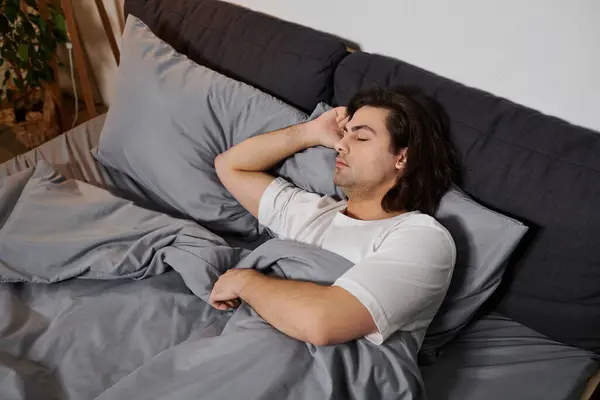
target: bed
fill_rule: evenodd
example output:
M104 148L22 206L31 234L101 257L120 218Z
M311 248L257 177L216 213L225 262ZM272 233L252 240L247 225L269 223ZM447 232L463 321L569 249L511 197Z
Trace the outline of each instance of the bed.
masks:
M401 333L382 349L363 341L322 348L290 340L267 326L247 307L229 314L212 309L206 302L207 291L217 275L229 267L256 268L290 278L330 281L348 265L333 254L312 252L298 244L269 240L268 234L239 216L224 223L222 214L202 213L189 218L185 202L173 203L157 189L127 168L112 168L99 152L102 136L121 137L115 113L96 118L23 155L0 165L0 200L2 236L0 310L0 391L2 398L111 399L128 398L185 399L189 398L300 399L330 398L467 399L580 399L589 381L599 368L594 332L587 330L588 342L564 336L514 312L500 299L490 296L444 346L419 348ZM217 1L129 1L125 11L138 17L160 37L196 62L241 82L246 82L294 108L285 118L306 118L319 102L343 104L349 94L366 81L388 81L402 76L402 68L417 71L398 62L390 75L389 60L358 53L353 65L340 39ZM315 160L327 162L327 156L317 152L290 161L278 173L320 192L336 191L306 176ZM444 96L444 80L426 73L414 79L423 86L432 86ZM120 162L146 162L158 137L139 147L147 151L138 161L133 154ZM297 75L302 87L282 83L280 68ZM314 276L315 264L335 265L328 274ZM265 46L222 46L223 42L239 43L241 38ZM115 260L115 253L96 251L125 247L126 257ZM585 148L600 141L586 134ZM538 327L543 334L506 314ZM234 135L221 146L243 139ZM256 59L256 64L248 65L241 59ZM268 123L285 123L273 117ZM495 295L507 290L500 286Z

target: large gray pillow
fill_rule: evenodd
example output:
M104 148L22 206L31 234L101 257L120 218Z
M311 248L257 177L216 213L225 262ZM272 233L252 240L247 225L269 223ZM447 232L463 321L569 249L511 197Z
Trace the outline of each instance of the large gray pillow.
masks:
M255 218L244 209L221 184L214 170L214 159L221 152L251 136L289 126L307 120L307 115L275 98L248 85L234 80L193 62L153 34L147 26L131 14L127 20L122 41L122 56L112 103L103 128L95 157L104 165L122 171L143 187L152 199L161 206L165 205L179 214L195 219L207 228L219 232L239 234L247 238L253 238L262 232ZM286 168L292 178L301 175L301 164Z
M446 227L454 239L457 251L457 258L449 290L439 310L429 326L425 340L422 346L422 352L430 352L429 356L437 357L437 350L454 338L463 327L469 322L484 303L489 299L500 283L506 269L508 259L528 228L519 221L488 209L471 198L458 187L454 187L443 196L436 214L435 218Z
M505 271L508 258L524 235L528 228L519 221L490 210L469 197L459 187L453 187L442 199L435 215L436 219L446 227L453 237L457 250L457 258L449 290L439 310L429 326L422 348L422 360L435 361L439 348L449 342L468 323L483 304L497 288ZM322 189L322 193L343 197L343 193L333 185L334 166L336 153L332 149L316 148L310 153L300 153L295 156L295 164L310 165L305 179L310 182L310 187ZM332 107L322 102L310 118L315 118ZM282 176L287 170L282 167Z

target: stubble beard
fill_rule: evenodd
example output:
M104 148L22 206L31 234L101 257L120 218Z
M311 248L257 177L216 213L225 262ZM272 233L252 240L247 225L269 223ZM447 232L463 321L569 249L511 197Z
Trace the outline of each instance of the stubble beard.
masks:
M336 171L334 178L334 184L341 189L348 199L357 199L370 196L369 195L370 190L359 182L351 176L347 176L350 174L343 174L339 171Z

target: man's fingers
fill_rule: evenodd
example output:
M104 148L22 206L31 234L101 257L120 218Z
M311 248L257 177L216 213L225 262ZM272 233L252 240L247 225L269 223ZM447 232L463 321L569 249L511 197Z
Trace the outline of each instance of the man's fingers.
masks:
M235 300L238 298L236 296L228 292L223 292L221 291L217 288L213 288L213 289L210 295L210 301L213 302L221 302Z
M241 302L237 299L233 300L217 301L211 301L211 305L215 308L219 310L225 311L231 309L239 307L240 303Z
M338 126L341 128L345 127L349 121L349 116L348 116L344 118L343 119L338 121Z
M212 302L211 305L215 308L219 310L225 311L231 308L233 308L227 302L223 301L218 301L216 302Z
M223 301L223 302L227 307L228 308L234 308L235 306L235 302L232 300L226 300L228 301Z
M219 310L223 310L223 311L228 309L228 307L225 303L217 301L218 302L212 302L210 303L214 308Z
M230 300L226 302L229 307L232 308L237 308L240 304L239 300Z
M240 298L233 292L231 287L235 282L231 280L237 275L231 269L218 278L211 291L209 299L210 304L215 308L219 310L226 310L238 307L240 304Z
M347 118L348 118L348 114L347 109L346 107L338 107L334 109L336 113L336 120L338 123Z
M333 109L335 110L338 116L346 117L347 115L347 108L344 106L340 106Z

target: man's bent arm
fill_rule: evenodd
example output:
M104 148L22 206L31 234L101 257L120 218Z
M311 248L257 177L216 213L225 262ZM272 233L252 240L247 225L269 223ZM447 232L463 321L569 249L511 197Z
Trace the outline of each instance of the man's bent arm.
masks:
M215 166L218 177L227 189L240 203L245 209L258 218L258 208L262 195L274 178L265 172L271 169L281 161L300 151L319 144L310 128L310 123L304 123L279 130L259 135L248 139L240 143L215 158Z
M371 315L365 306L354 296L342 288L335 286L324 286L308 282L271 278L255 271L249 270L248 275L241 286L238 294L240 298L249 304L260 316L277 329L294 338L320 346L340 343L359 338L377 331L377 327Z
M338 107L324 113L316 119L312 121L256 136L245 140L216 157L215 166L218 177L230 193L252 214L257 218L260 200L268 185L273 181L274 177L264 172L269 170L283 160L298 152L313 146L321 145L332 148L342 135L342 131L348 119L345 107Z

